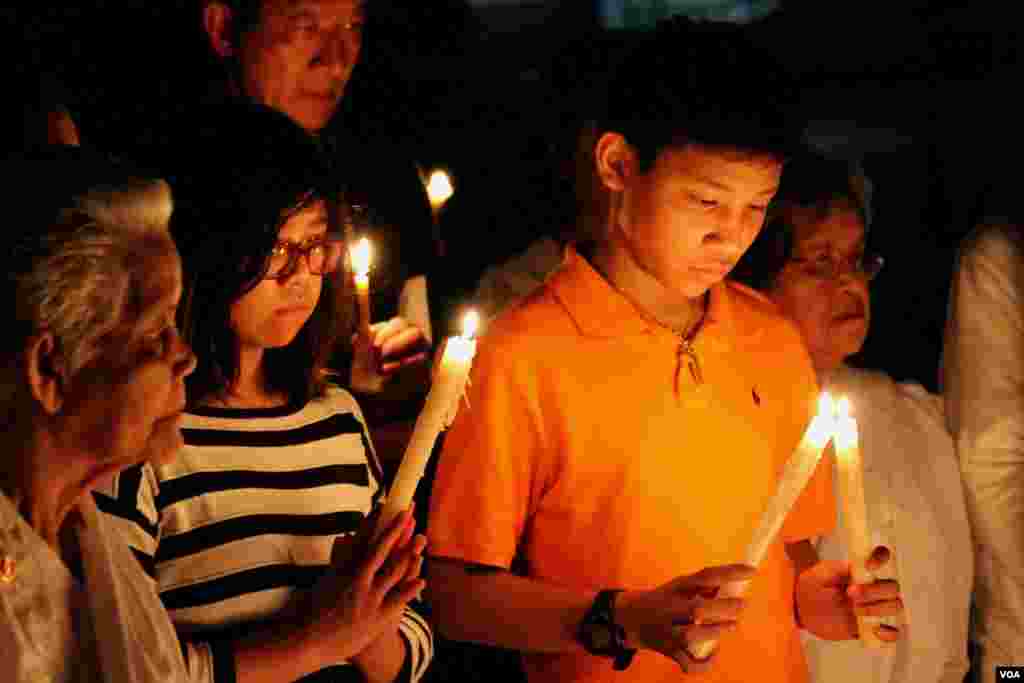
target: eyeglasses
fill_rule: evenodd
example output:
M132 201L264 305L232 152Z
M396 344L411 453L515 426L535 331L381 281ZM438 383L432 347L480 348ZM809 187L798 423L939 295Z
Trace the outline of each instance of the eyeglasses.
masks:
M299 256L305 256L307 266L310 273L314 275L328 274L337 270L343 251L343 242L336 238L321 238L304 245L289 241L278 241L267 258L264 279L279 279L293 273L298 266Z
M822 254L813 258L792 257L789 262L794 264L807 276L824 281L834 280L847 273L864 278L867 282L873 280L881 270L884 265L884 258L876 254L862 254L841 260L833 258L831 254Z

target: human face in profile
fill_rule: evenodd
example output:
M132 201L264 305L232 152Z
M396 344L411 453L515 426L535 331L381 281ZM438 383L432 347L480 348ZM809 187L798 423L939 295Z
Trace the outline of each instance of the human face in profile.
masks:
M119 327L106 336L100 355L74 376L62 415L66 421L63 430L111 472L142 462L162 464L173 458L183 446L179 424L186 400L184 379L195 369L195 357L177 331L176 314L182 291L181 265L175 248L168 236L147 237L148 246L140 252L142 260L133 281Z

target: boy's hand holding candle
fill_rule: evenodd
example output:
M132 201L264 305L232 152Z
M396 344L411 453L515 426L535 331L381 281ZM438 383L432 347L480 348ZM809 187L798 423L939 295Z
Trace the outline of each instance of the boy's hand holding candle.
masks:
M744 560L749 565L755 567L759 566L794 505L812 477L827 445L834 434L833 402L829 394L825 391L819 399L818 412L808 426L802 439L793 455L788 460L778 483L776 492L768 504L748 546ZM691 643L689 650L693 657L699 660L709 657L718 643L715 639ZM725 585L719 592L720 598L738 598L744 596L749 582L736 582Z

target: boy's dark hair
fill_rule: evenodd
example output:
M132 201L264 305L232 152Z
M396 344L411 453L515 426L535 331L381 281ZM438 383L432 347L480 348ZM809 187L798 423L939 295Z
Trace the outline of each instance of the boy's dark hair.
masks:
M262 15L262 9L265 0L215 0L215 1L228 7L232 12L233 39L238 39L244 32L255 28L259 25ZM204 7L214 0L203 0Z
M795 146L801 127L791 111L792 86L773 56L758 48L751 37L757 26L695 21L685 17L676 17L663 21L623 60L610 82L604 114L598 132L619 132L638 152L641 171L648 171L663 148L689 143L766 154L785 160Z
M175 205L170 228L181 255L185 290L179 313L180 330L197 357L197 368L186 381L189 407L212 397L222 397L238 376L238 345L229 321L231 306L262 281L268 256L284 223L293 215L321 200L327 204L330 230L335 230L337 196L314 141L285 115L265 107L241 102L225 106L199 136L197 151L184 171L170 177ZM264 363L269 391L284 393L297 405L323 393L326 385L326 363L344 321L334 278L325 275L318 305L296 338L287 347L265 350Z
M783 171L779 189L771 204L763 227L754 242L741 259L732 273L731 279L762 291L772 288L776 278L790 257L793 244L793 231L790 214L794 208L813 209L818 220L824 218L839 200L850 202L866 226L866 215L863 199L855 184L854 170L849 163L826 158L815 152L805 150L788 162Z

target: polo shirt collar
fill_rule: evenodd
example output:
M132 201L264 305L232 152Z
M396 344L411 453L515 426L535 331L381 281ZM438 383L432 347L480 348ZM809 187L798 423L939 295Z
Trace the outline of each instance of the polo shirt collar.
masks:
M554 295L564 307L582 335L600 338L613 338L655 332L670 333L667 329L644 317L630 301L610 284L573 246L569 244L565 251L561 268L553 275L549 283ZM737 330L729 288L723 281L709 289L709 304L705 320L695 339L699 343L705 340L716 347L730 345L730 340L735 339Z

